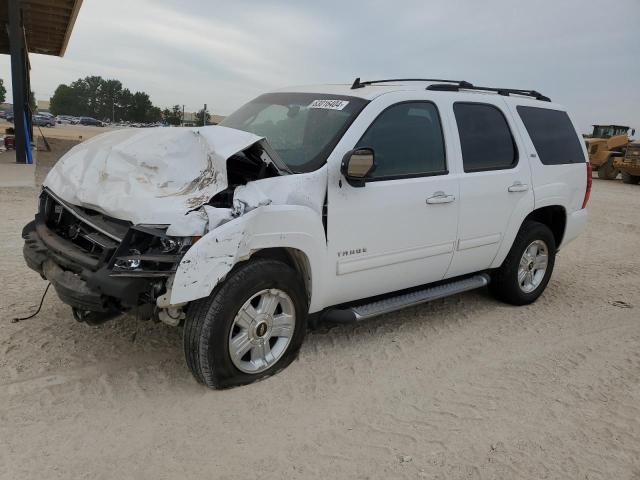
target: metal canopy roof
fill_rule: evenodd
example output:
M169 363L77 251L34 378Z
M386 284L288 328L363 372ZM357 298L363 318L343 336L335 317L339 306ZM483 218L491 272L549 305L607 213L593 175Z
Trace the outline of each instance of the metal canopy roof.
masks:
M63 56L65 52L82 0L21 0L20 5L23 15L23 21L26 43L29 52L34 53L57 56ZM0 2L0 54L9 54L9 40L6 26L9 20L8 7L9 0Z

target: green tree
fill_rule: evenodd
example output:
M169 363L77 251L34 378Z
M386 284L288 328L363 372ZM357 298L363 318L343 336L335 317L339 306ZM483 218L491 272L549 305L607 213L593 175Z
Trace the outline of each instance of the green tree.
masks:
M35 112L37 108L37 103L35 97L35 95L33 91L30 91L29 102L29 106L32 112Z
M6 89L3 83L3 79L0 79L0 103L4 103L6 99Z
M163 112L163 117L164 121L170 125L177 126L181 124L182 120L182 110L180 105L174 105L171 110L167 108Z
M162 111L153 105L147 93L143 92L132 93L129 89L123 87L120 81L113 79L104 79L99 76L89 76L76 80L68 85L63 84L59 85L50 100L52 113L59 115L90 116L101 120L108 119L115 121L150 122L159 121L162 117Z
M100 87L97 99L97 105L98 107L96 113L97 118L108 118L114 121L117 119L120 98L122 93L122 83L117 80L103 80Z
M208 111L203 108L197 112L195 117L196 117L195 123L199 126L204 125L206 125L210 123L211 116Z
M147 94L143 92L135 92L132 96L132 103L130 111L131 120L135 122L144 122L148 121L150 111L153 106Z
M149 122L153 123L160 122L162 119L162 111L159 107L155 106L151 106L147 113L146 121Z

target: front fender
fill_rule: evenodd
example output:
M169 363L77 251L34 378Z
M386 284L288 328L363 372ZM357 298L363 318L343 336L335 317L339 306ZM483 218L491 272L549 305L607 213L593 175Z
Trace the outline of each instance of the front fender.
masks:
M326 238L320 215L309 207L286 205L267 205L255 209L209 232L191 247L183 258L176 272L171 293L170 304L177 304L196 300L208 296L216 286L238 262L248 259L258 249L281 247L298 249L306 255L311 272L311 297L310 312L322 301L317 293L321 291L327 252Z

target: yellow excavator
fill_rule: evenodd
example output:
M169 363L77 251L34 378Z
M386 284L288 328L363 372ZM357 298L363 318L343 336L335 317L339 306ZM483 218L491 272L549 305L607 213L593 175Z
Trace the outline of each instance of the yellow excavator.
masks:
M598 172L598 177L602 179L607 179L611 180L616 178L620 172L614 165L616 158L624 158L627 147L629 143L629 126L615 125L593 125L593 131L591 135L585 135L585 140L590 162L593 170ZM631 136L635 135L635 129L631 129Z

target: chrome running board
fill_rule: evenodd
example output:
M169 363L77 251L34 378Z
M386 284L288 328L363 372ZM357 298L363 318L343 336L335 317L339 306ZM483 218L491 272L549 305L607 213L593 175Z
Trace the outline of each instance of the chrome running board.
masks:
M322 320L339 323L349 323L363 320L412 306L486 286L490 281L489 274L483 273L461 279L411 292L388 297L368 303L342 308L333 308L323 313Z

